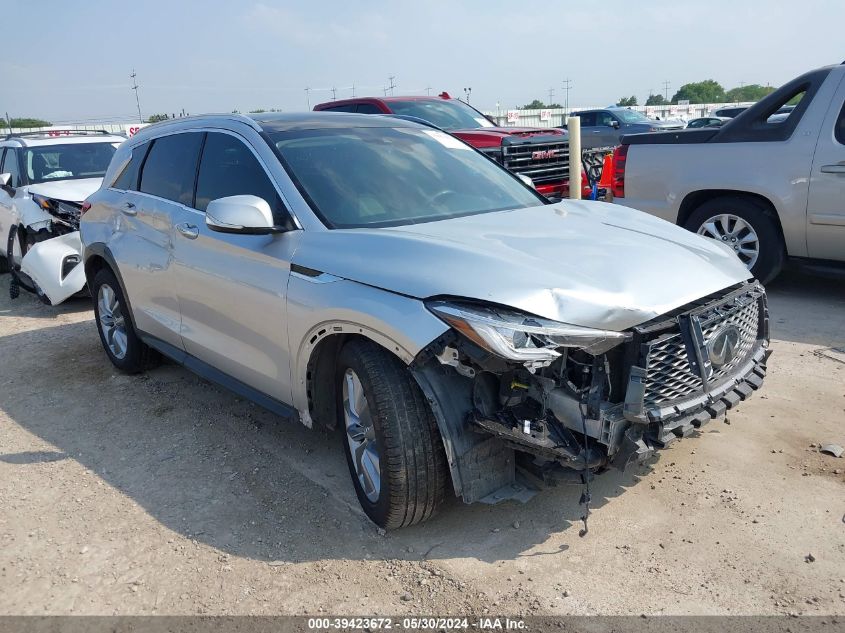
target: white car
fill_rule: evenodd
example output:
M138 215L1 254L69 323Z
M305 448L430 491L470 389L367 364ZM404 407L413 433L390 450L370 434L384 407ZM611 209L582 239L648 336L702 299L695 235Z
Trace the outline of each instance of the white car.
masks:
M35 293L46 303L55 305L82 291L85 286L84 271L79 266L81 249L78 228L84 199L99 188L104 174L116 149L126 138L103 131L66 130L48 130L7 135L0 143L0 237L3 249L0 258L0 271L9 270L13 276L9 291L13 299L17 297L21 287Z

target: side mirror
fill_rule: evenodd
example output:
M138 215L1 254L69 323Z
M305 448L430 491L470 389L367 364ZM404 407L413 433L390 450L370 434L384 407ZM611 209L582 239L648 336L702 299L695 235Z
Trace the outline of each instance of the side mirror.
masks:
M517 176L523 183L532 188L536 189L533 180L529 177L523 174L517 174Z
M620 124L619 121L614 119L614 120L611 121L611 127L615 129L619 129L620 128Z
M5 187L9 186L8 185L11 180L11 173L2 173L4 174L0 174L0 186Z
M251 195L237 195L216 199L210 202L206 210L206 224L212 230L224 233L250 234L257 235L273 233L281 230L275 224L270 206L264 199Z

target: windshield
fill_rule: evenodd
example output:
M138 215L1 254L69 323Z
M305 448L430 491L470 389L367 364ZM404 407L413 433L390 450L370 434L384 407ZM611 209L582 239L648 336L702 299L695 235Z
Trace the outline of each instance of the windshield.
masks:
M650 119L640 112L632 110L622 109L624 110L614 110L613 113L625 123L637 123L650 122Z
M458 100L430 99L432 100L391 101L388 104L393 113L418 118L433 124L440 128L449 130L458 129L473 129L495 127L492 123L481 114L466 104Z
M457 139L441 131L415 128L374 128L295 130L270 135L289 174L315 211L329 228L356 228L406 225L481 213L538 206L546 200L506 171Z
M111 143L77 143L75 144L66 144L26 147L24 155L24 163L30 183L34 184L57 180L92 178L103 178L115 151L115 146Z

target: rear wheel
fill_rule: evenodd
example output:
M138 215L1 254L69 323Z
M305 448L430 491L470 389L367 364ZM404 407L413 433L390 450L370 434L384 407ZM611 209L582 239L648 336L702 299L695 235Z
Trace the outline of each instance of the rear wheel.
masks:
M142 341L135 331L128 313L128 307L119 284L114 274L110 269L104 268L95 275L91 290L95 301L95 318L102 345L111 362L119 369L128 373L137 373L153 365L158 355Z
M343 444L353 484L361 506L372 521L388 530L423 522L434 514L445 498L448 473L442 441L434 418L424 396L405 365L396 357L372 342L354 339L346 344L340 353L337 372L339 419L343 421Z
M750 199L737 196L726 196L710 200L699 206L690 216L685 225L687 229L707 237L721 241L731 247L755 277L765 283L775 278L783 266L785 258L785 248L772 211L766 206Z

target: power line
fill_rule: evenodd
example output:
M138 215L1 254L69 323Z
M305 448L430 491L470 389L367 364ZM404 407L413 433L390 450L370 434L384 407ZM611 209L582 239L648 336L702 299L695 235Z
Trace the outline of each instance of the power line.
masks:
M133 84L132 88L135 92L136 102L138 113L139 122L143 123L143 119L140 106L138 90L139 86L137 85L136 78L136 73L134 67L130 76L133 80Z
M563 87L565 91L565 111L568 115L569 111L569 93L572 86L572 81L568 78L563 81Z

